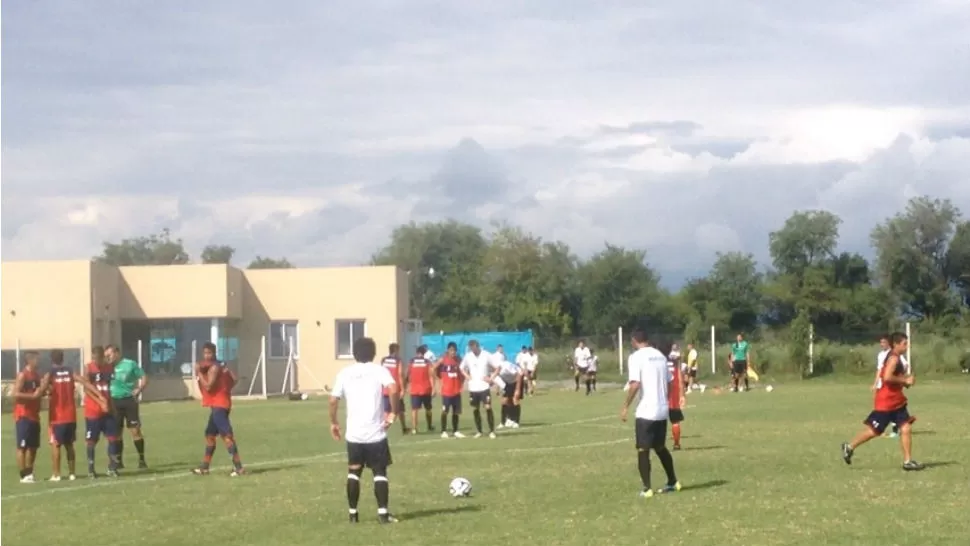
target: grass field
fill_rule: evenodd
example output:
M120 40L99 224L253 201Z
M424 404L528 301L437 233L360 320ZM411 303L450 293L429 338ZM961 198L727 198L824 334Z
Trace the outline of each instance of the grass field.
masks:
M615 389L587 397L568 391L550 390L525 402L523 428L488 439L444 440L428 434L404 438L396 427L392 436L391 509L402 521L390 526L377 525L369 478L361 499L361 523L351 527L346 518L344 449L327 435L324 399L238 403L233 415L243 458L252 474L238 479L219 473L201 479L187 473L201 455L201 433L207 414L195 403L154 404L143 407L150 471L129 471L119 479L19 485L12 450L10 415L3 421L2 536L3 545L75 543L191 545L209 541L236 546L280 544L413 545L428 544L651 545L684 544L807 545L830 544L934 545L967 544L970 536L970 494L968 381L954 379L946 383L926 382L911 390L911 409L917 416L914 456L929 467L921 473L903 473L896 439L878 439L858 449L853 466L843 464L838 444L856 433L870 407L867 385L808 382L780 385L770 394L761 389L742 394L691 394L686 412L684 450L674 454L683 492L641 500L630 425L616 418L623 394ZM446 493L449 480L457 475L469 478L475 487L472 498L454 500ZM37 478L48 477L49 451L45 445L39 456ZM664 483L659 463L654 465L655 487ZM227 468L227 456L220 450L213 464ZM128 466L134 466L134 449L125 449ZM472 427L467 407L462 428Z

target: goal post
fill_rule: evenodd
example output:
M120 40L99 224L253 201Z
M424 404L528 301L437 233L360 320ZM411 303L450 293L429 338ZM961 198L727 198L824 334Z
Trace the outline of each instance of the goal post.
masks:
M266 348L266 336L262 336L260 342L260 349L251 379L248 391L246 396L259 399L267 399L266 360L267 353ZM256 391L256 385L258 381L260 385L260 390Z

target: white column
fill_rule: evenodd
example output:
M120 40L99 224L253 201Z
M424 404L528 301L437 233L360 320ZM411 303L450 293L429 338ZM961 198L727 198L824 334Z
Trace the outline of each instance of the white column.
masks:
M220 355L220 345L219 341L220 335L220 319L216 318L212 318L210 322L210 337L209 341L215 345L217 349L217 358L225 358L225 355ZM197 355L193 355L193 358L198 358Z

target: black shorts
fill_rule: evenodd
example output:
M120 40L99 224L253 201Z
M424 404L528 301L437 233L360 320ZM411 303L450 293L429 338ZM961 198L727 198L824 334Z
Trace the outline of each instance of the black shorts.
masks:
M476 392L469 392L470 406L473 408L477 408L482 405L491 405L491 394L489 389L484 391Z
M685 420L683 412L681 409L669 409L669 420L671 424L676 424L681 422Z
M38 449L40 445L40 422L24 418L20 418L15 422L17 449Z
M872 411L863 423L870 427L877 434L883 434L890 424L895 424L898 426L915 422L916 418L908 413L908 407L904 405L902 407L892 411Z
M137 428L141 426L140 419L139 403L137 399L133 397L126 397L113 399L113 403L116 421L119 428Z
M357 466L368 467L376 471L382 471L392 464L392 459L387 438L381 441L370 443L361 443L347 442L348 465L353 466Z
M430 394L421 395L411 394L410 397L410 401L411 409L416 410L423 408L427 410L432 410L432 395Z
M71 445L76 442L77 428L77 423L70 423L54 424L49 426L49 443L54 446L60 446Z
M696 378L697 376L697 368L695 367L691 367L693 368L689 368L687 372L687 376L690 378Z
M584 375L588 373L588 367L582 366L583 367L577 366L576 369L576 373L580 375Z
M746 374L748 365L746 360L735 360L732 364L732 373L736 375L742 375Z
M503 396L506 398L514 398L517 387L515 382L506 382L503 392Z
M635 428L636 446L638 450L657 449L664 447L667 433L667 420L655 421L637 418L635 421Z

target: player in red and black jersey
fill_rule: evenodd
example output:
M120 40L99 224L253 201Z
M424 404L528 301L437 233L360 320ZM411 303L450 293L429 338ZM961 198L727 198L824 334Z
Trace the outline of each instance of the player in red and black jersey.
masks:
M93 399L103 410L107 410L108 404L102 395L87 378L64 365L64 352L56 348L50 352L51 369L42 379L41 390L49 395L49 432L52 449L52 475L49 481L61 481L61 448L63 447L67 456L69 479L76 480L76 453L74 447L77 429L77 405L75 383L80 383L84 389L86 396Z
M384 412L387 414L391 413L393 407L397 407L397 412L396 417L401 423L402 432L406 434L409 432L406 419L404 417L404 408L403 399L405 391L405 387L404 382L405 374L400 356L400 348L398 343L391 343L389 346L389 354L382 359L381 364L391 375L397 384L397 388L395 396L399 397L396 405L392 405L390 398L391 394L387 388L383 388L383 398Z
M434 432L432 406L434 386L434 364L424 357L428 347L421 345L416 349L416 354L409 362L407 373L407 381L409 388L411 408L411 433L416 435L418 427L418 414L420 409L424 407L428 431Z
M85 435L88 474L89 478L97 478L95 467L95 453L96 447L103 434L107 443L108 465L108 476L117 476L117 463L118 457L117 448L120 431L111 407L110 384L113 373L113 367L105 362L104 347L94 346L91 353L91 361L85 366L85 373L88 380L103 398L106 403L103 404L93 396L86 396L84 401Z
M681 424L684 420L683 407L685 404L685 394L681 362L681 356L675 343L672 349L668 356L668 368L673 378L669 386L668 398L669 412L669 419L671 426L673 441L673 450L681 450Z
M44 392L41 388L41 379L37 372L39 354L35 351L26 351L24 355L24 368L17 374L13 391L16 444L17 445L16 458L20 473L21 483L34 483L33 469L37 450L40 444L40 420L41 398Z
M852 442L842 444L842 456L846 464L851 464L854 450L864 443L883 434L890 424L898 425L903 456L903 469L907 471L923 470L924 465L913 460L911 455L912 439L912 424L916 419L908 413L908 402L903 390L915 384L915 378L902 358L908 347L908 338L905 334L897 332L890 336L891 349L885 360L880 373L880 381L874 397L874 409L863 422L867 426Z
M435 375L439 378L442 403L441 426L442 430L441 437L448 438L447 426L449 410L451 414L452 435L456 438L465 438L459 430L459 422L462 409L461 395L464 382L464 377L460 368L460 361L457 355L457 344L451 341L447 346L446 354L435 364Z
M203 461L198 468L193 469L193 473L200 475L209 475L210 464L216 448L216 438L221 437L232 460L233 466L230 476L241 476L244 472L229 416L232 407L231 392L237 381L235 373L223 363L216 359L216 346L209 341L203 345L203 361L195 363L195 374L198 378L202 401L202 406L210 408L210 414L205 431L205 448Z

